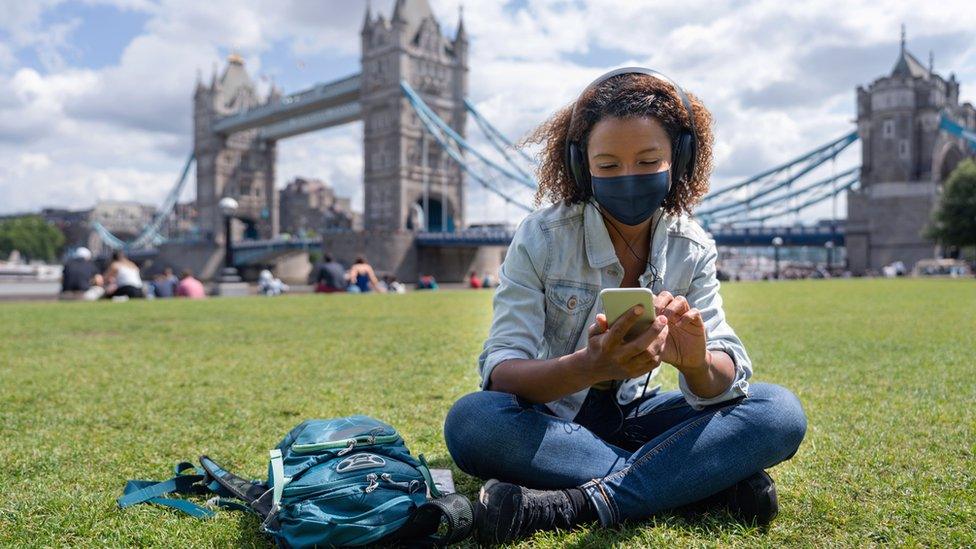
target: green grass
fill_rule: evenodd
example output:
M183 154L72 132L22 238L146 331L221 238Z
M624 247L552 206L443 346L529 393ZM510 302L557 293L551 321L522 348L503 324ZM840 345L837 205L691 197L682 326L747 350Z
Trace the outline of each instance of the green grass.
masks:
M477 388L476 360L490 320L491 293L460 291L403 295L347 295L158 302L0 304L0 546L266 546L253 518L229 511L208 522L195 520L149 504L121 512L114 504L127 478L165 478L174 462L206 453L248 477L264 475L268 450L300 419L364 413L386 420L402 430L412 451L425 453L436 467L453 466L442 439L442 421L453 400ZM801 397L809 419L808 435L794 459L773 469L780 495L781 515L768 529L746 528L720 513L689 521L670 515L618 530L591 528L564 534L539 534L523 546L661 546L908 545L971 546L976 543L976 282L969 280L836 280L723 285L726 312L753 358L756 380L784 384ZM454 469L460 490L475 494L478 482ZM674 387L673 369L667 367L666 382Z

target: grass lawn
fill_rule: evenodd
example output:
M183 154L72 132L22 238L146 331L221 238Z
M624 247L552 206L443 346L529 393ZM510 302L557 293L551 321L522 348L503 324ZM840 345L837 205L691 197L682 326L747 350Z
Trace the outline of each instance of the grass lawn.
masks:
M228 511L202 522L150 504L121 511L114 504L127 478L167 478L173 463L205 453L247 477L265 474L268 450L301 419L363 413L384 419L402 431L412 452L426 454L434 467L453 466L442 439L443 419L453 400L477 388L476 362L491 316L491 292L459 291L394 295L344 295L115 303L0 303L0 546L267 546L251 516ZM902 545L973 546L976 536L976 280L835 280L770 283L731 283L723 286L726 312L755 362L754 380L784 384L799 396L809 417L808 435L794 459L771 470L780 490L781 514L767 530L743 527L721 513L690 521L668 515L628 528L537 535L522 546L667 546ZM454 469L459 489L473 496L480 483ZM674 369L665 366L666 389L675 387Z

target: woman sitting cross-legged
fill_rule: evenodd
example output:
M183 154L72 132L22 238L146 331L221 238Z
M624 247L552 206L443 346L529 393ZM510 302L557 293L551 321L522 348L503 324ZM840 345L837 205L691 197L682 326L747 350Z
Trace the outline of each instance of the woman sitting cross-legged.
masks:
M794 456L804 436L807 422L798 399L782 386L749 382L753 366L740 339L725 319L716 272L716 243L689 215L707 191L712 159L711 116L701 102L658 73L633 67L608 73L587 87L573 104L559 111L532 136L543 145L537 200L550 199L554 204L531 213L518 227L501 268L490 332L479 360L483 390L463 397L451 408L445 423L445 443L461 470L486 480L476 503L476 535L482 543L506 542L543 530L596 522L608 526L688 505L723 506L746 522L767 524L778 511L774 482L764 470ZM639 305L609 325L598 296L602 288L646 287L655 293L653 324L635 337L623 337L642 312ZM679 391L662 392L653 381L663 362L678 369Z

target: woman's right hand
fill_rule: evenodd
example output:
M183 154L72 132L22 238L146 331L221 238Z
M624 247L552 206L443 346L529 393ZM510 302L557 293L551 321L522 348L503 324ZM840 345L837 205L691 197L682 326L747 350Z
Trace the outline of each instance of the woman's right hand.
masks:
M668 323L665 315L658 315L651 326L630 341L624 343L624 337L644 312L644 307L638 304L609 326L605 315L601 313L596 316L595 323L589 326L587 347L583 349L584 361L591 368L595 379L593 383L609 380L618 380L637 377L650 372L660 364L667 340L668 330Z

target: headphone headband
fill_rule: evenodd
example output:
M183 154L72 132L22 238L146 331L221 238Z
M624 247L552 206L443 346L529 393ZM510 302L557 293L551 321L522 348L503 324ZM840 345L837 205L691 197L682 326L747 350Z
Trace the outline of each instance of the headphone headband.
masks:
M579 98L583 96L592 89L597 87L606 81L614 77L625 74L642 74L654 77L667 83L672 85L679 97L688 115L689 123L691 130L691 134L695 137L695 124L693 110L689 99L682 88L673 80L669 77L659 72L652 69L641 67L622 67L605 73L590 83L580 94L575 102L574 100L570 123L571 127L576 115Z
M674 80L659 72L645 67L624 67L609 71L590 83L573 103L569 127L572 128L575 119L580 98L609 79L624 74L641 74L654 77L671 85L677 94L688 116L690 130L681 129L672 156L672 176L675 181L686 175L690 178L694 170L695 158L697 150L697 137L693 109L690 101L683 89ZM592 193L587 190L588 185L584 185L584 179L589 182L589 175L581 145L567 138L566 145L566 161L569 172L584 196Z

